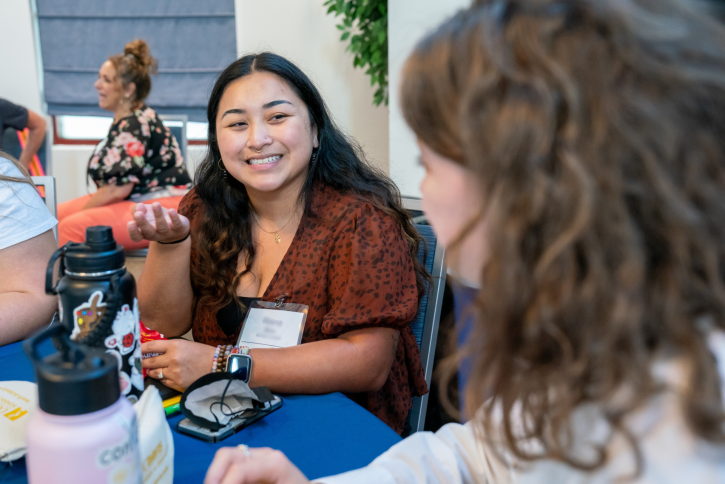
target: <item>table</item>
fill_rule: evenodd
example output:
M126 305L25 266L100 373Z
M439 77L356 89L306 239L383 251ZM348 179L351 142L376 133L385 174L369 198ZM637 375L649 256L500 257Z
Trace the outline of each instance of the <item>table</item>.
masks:
M253 447L272 447L283 451L287 456L308 478L313 479L343 472L364 466L401 439L394 431L372 414L340 393L315 396L303 395L283 396L283 405L280 409L216 445L179 433L175 425L184 417L180 415L168 419L172 431L175 449L174 462L174 476L176 482L202 482L216 450L225 446L235 446L243 443ZM20 342L0 348L0 381L15 380L35 381L31 363L22 351ZM0 483L27 483L25 460L21 458L8 468L0 466Z

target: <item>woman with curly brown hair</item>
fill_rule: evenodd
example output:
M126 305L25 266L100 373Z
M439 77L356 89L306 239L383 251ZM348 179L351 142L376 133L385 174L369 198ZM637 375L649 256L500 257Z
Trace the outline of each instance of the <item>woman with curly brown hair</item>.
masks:
M404 117L418 137L427 175L421 186L426 214L448 250L451 269L471 286L481 287L468 311L474 322L472 332L447 369L449 380L461 360L469 360L472 369L463 394L466 413L474 418L465 425L448 424L435 434L416 434L385 453L366 468L316 482L408 482L549 483L668 482L709 483L725 481L725 441L722 375L725 371L725 58L725 30L703 3L685 0L485 0L453 17L420 43L406 64L401 92ZM219 451L205 482L307 482L303 475L279 453L263 449Z

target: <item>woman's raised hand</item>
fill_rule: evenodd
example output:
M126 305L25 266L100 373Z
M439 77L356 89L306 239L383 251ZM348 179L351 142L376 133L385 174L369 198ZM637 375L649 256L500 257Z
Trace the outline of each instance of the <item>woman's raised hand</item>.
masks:
M144 239L151 241L165 242L165 243L177 241L187 236L190 230L190 222L185 216L181 215L175 210L162 207L160 203L156 202L150 205L140 203L133 206L132 211L133 221L129 221L127 225L130 237L133 241L138 242Z

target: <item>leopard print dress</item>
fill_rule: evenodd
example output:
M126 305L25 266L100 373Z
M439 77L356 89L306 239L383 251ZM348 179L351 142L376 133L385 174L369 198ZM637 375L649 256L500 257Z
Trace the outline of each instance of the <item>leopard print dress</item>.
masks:
M401 335L388 379L379 391L346 395L378 417L400 434L411 407L411 397L428 393L420 355L410 324L418 308L417 288L412 258L400 229L392 218L358 196L342 193L328 187L317 186L292 242L262 298L266 301L272 301L282 294L289 294L285 302L307 304L309 308L302 343L334 338L348 331L371 327L384 327L398 329ZM196 307L192 329L195 341L210 345L235 344L240 332L227 336L218 324L215 313L209 307ZM204 205L193 188L181 202L179 212L190 218L192 234L205 213ZM192 236L192 265L196 259Z

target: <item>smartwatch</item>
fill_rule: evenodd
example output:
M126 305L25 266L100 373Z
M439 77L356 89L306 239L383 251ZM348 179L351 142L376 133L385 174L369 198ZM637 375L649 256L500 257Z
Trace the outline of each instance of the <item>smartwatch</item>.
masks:
M235 378L249 384L252 368L252 357L248 354L248 350L245 348L246 352L242 353L233 353L228 356L226 364L226 371L232 374Z

